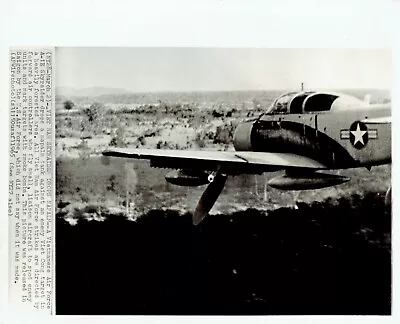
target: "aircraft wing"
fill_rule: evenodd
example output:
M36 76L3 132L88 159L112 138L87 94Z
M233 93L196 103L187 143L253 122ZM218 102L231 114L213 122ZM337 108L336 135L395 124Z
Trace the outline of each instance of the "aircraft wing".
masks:
M385 116L387 117L370 118L362 120L363 123L368 124L391 124L391 116Z
M103 152L104 156L150 160L151 166L156 167L182 169L195 169L211 171L221 171L227 174L248 173L255 173L285 169L295 168L318 169L327 169L324 165L316 161L303 156L289 153L256 152L248 151L201 151L179 150L141 149L116 148L107 150Z

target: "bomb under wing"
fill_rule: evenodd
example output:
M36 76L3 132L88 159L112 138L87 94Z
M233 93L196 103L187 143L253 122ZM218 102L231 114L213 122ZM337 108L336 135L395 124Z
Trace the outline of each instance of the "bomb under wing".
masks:
M213 175L201 171L183 170L173 170L169 172L165 177L166 181L172 184L180 186L198 186L207 184L213 181Z
M283 190L303 190L318 189L338 185L350 181L349 177L319 172L295 173L286 172L286 174L281 176L276 177L272 179L268 182L268 185L273 188Z

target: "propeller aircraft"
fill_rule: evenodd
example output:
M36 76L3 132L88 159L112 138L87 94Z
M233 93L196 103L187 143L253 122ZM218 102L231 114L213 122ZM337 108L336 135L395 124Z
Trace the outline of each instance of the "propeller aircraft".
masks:
M369 169L373 166L391 163L391 104L370 104L368 99L363 101L357 98L343 93L311 91L296 91L285 93L278 97L265 112L258 117L239 124L235 131L233 141L235 151L207 151L113 148L102 152L106 156L150 160L151 167L173 168L166 176L166 181L179 186L198 186L208 184L193 214L193 222L196 226L209 212L223 190L227 177L242 174L259 174L285 170L285 174L272 179L267 184L272 187L283 190L308 190L334 186L349 181L348 177L333 174L328 171L364 167ZM391 189L389 187L385 201L390 201Z

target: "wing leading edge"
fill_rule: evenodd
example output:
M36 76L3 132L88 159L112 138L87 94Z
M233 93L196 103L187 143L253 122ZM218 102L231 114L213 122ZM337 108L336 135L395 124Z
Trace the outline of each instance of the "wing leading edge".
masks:
M170 168L181 169L185 168L190 169L197 169L213 171L219 170L227 174L244 173L253 173L263 172L275 169L305 168L308 169L327 169L324 165L316 161L306 157L294 154L288 153L256 152L246 151L201 151L179 150L138 149L117 148L104 151L104 156L150 160L152 166Z

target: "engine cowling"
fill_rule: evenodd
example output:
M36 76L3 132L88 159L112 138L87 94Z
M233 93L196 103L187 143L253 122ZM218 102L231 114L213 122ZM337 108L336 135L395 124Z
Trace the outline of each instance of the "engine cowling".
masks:
M166 181L172 184L180 186L198 186L207 184L213 181L214 177L212 174L205 173L205 172L189 170L171 170L165 177Z
M254 148L252 148L251 137L253 129L254 123L254 121L250 121L252 122L248 122L240 123L237 127L234 134L234 147L236 151L250 151Z

